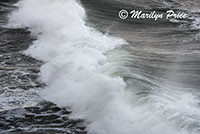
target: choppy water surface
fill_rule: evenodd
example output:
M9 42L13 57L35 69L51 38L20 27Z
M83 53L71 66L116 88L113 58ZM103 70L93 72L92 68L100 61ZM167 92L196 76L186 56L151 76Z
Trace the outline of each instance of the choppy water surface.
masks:
M196 134L200 134L200 94L199 90L200 84L200 12L199 8L200 4L198 0L183 1L175 0L164 0L160 1L154 0L141 1L137 0L100 0L83 0L79 1L69 0L57 0L53 1L49 0L22 0L16 6L12 3L3 1L0 3L1 11L1 25L0 42L1 46L0 55L1 62L0 67L1 82L0 99L0 111L1 109L0 128L3 133L9 132L28 133L38 132L39 133L83 133L100 134ZM122 9L131 10L136 9L148 11L155 11L163 13L170 9L185 12L190 16L184 20L170 20L162 19L157 21L144 19L137 20L131 19L121 20L118 16L118 12Z
M38 90L41 90L45 84L37 80L40 66L43 64L42 62L32 58L24 55L23 51L27 49L34 39L30 36L30 32L27 31L27 29L15 29L6 27L7 21L7 15L17 8L14 4L17 1L0 1L0 62L1 60L0 67L0 134L26 134L30 133L31 134L35 133L39 134L54 133L70 133L83 134L85 133L83 124L82 120L73 120L68 117L71 112L64 108L60 108L53 104L48 102L44 102L43 98L40 98L38 94Z

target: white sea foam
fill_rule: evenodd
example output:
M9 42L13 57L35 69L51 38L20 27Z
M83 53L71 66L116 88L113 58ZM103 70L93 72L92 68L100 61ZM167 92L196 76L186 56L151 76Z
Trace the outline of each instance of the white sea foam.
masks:
M126 88L126 85L122 78L118 77L110 76L102 70L110 65L105 54L106 52L127 43L123 40L105 35L87 26L86 25L84 20L86 16L84 10L76 1L70 0L23 0L18 4L19 10L10 15L10 26L17 27L29 27L32 34L38 38L29 49L25 53L40 60L42 60L46 63L41 67L41 75L40 79L48 85L45 89L41 91L41 96L50 101L54 102L60 106L69 107L73 110L73 118L83 118L88 123L87 130L89 134L186 134L186 132L179 131L177 130L169 124L166 124L154 110L159 110L159 104L160 99L156 98L147 98L153 103L147 104L143 104L146 100L142 98L140 100L134 99L134 93L130 93Z

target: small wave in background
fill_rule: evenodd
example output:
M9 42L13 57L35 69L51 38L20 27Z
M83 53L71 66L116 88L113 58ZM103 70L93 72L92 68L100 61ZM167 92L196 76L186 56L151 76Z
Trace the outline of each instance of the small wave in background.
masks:
M59 0L21 0L14 6L18 7L8 16L10 22L5 26L9 29L24 29L30 31L32 45L27 48L21 49L20 54L29 59L33 58L37 59L32 63L37 65L36 79L32 81L37 82L41 84L34 97L30 97L32 90L28 90L27 102L33 103L31 107L27 107L24 103L22 110L20 105L16 110L12 110L4 113L4 115L14 115L10 113L17 113L20 117L31 112L31 117L40 116L41 123L35 122L30 124L36 124L37 128L32 125L26 126L26 131L33 132L39 130L45 132L45 128L48 128L48 132L54 133L63 133L68 132L68 125L69 119L73 120L71 131L77 133L103 134L199 134L200 132L200 110L199 106L200 102L199 94L200 67L199 9L200 2L193 0L189 1L169 0L158 1L154 0L143 1L135 0L130 1L112 0L91 1ZM131 10L136 9L151 11L157 11L163 13L170 9L187 12L190 16L185 20L163 20L156 21L143 19L139 20L130 19L124 20L119 20L118 13L121 9ZM50 119L54 120L41 125L37 125ZM11 98L25 98L19 95ZM67 118L63 118L63 113L67 113ZM51 130L51 122L56 129ZM40 99L49 102L40 103ZM37 101L32 99L38 97ZM65 109L70 109L72 113ZM27 74L33 74L28 71ZM35 86L32 91L35 92ZM5 118L3 121L8 122ZM23 90L23 94L27 93ZM77 119L78 123L74 123Z

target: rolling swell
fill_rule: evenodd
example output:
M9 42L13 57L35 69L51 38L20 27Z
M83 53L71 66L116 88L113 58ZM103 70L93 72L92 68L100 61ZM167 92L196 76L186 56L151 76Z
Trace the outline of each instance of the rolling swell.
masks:
M95 0L87 1L81 1L83 7L76 2L71 0L67 1L59 0L52 1L48 0L41 1L36 0L23 1L17 6L22 7L10 16L10 26L20 28L28 27L31 32L36 38L32 46L24 53L46 63L41 67L40 79L47 84L43 91L40 93L41 97L56 104L61 107L70 107L72 111L71 117L83 119L87 122L87 129L88 133L104 134L130 134L134 133L143 134L185 134L189 133L194 134L199 134L199 119L200 115L199 102L199 36L198 23L195 25L198 19L198 11L189 11L187 1L182 4L178 1L136 1L99 1ZM185 22L179 21L175 23L167 20L161 20L157 22L146 20L133 20L131 19L123 21L118 18L118 11L122 8L130 9L135 8L143 10L164 12L170 8L187 11L192 16ZM49 115L41 117L34 109L55 112L42 104L42 108L28 108L26 113L30 112L39 119L51 118ZM55 122L60 119L56 114L51 122ZM197 3L195 0L193 4L189 3L189 6L194 5L194 10ZM57 111L62 112L63 108Z
M199 29L198 25L193 25L199 18L199 14L197 5L199 5L199 1L186 2L188 1L165 1L152 4L153 1L142 1L143 3L135 0L130 2L125 1L105 1L82 1L88 15L89 21L93 22L97 28L112 35L122 38L129 42L129 45L124 46L120 51L125 50L129 55L122 55L118 61L111 61L117 62L126 69L114 72L125 78L124 79L128 85L128 89L138 98L132 102L139 107L149 107L143 113L147 113L150 111L157 116L159 116L163 122L173 123L181 134L181 130L187 130L187 133L199 133L199 82L200 78L199 69L200 65L199 54L200 46ZM164 12L170 9L184 11L191 15L186 22L179 21L177 24L170 21L163 20L154 22L149 20L140 19L139 21L129 19L124 21L118 18L118 12L122 9L131 10L135 9L151 11ZM114 55L119 55L119 50L117 50L108 54L112 59ZM107 6L103 5L108 2ZM146 117L151 119L152 116Z

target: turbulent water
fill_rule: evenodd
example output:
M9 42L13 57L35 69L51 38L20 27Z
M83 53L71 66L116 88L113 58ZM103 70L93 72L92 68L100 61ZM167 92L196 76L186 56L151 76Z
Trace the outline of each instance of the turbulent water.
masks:
M39 133L44 134L48 133L99 134L200 134L200 94L199 90L200 86L200 2L197 0L148 0L144 1L138 0L82 0L78 1L72 0L24 0L16 1L0 0L0 61L0 111L0 133ZM129 18L125 20L120 19L118 14L121 9L125 9L130 11L134 9L148 11L156 11L160 13L164 13L170 9L187 13L188 17L184 20L174 19L161 19L157 21L146 19L133 19Z

